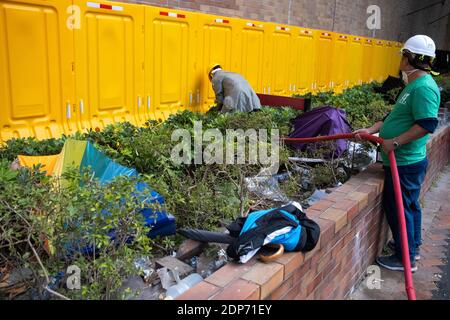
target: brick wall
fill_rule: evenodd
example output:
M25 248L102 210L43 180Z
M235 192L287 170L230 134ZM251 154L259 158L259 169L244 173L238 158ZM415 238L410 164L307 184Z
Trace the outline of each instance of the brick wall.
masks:
M436 42L438 47L442 49L450 50L450 21L448 17L432 23L442 16L450 12L450 2L446 1L444 5L438 4L419 12L411 14L415 10L426 7L436 2L436 0L404 0L400 1L384 0L337 0L333 1L327 0L317 0L313 1L307 0L121 0L121 2L142 3L186 10L200 11L207 13L294 25L310 28L327 30L370 37L375 37L388 40L403 41L415 34L426 34L432 37ZM366 22L369 16L366 11L369 5L378 5L381 10L381 28L374 33L366 27Z
M272 300L315 299L343 299L351 292L353 287L362 279L368 266L372 264L387 240L388 226L381 209L381 194L384 182L383 171L380 164L374 164L365 171L353 177L346 183L325 198L306 210L308 216L316 221L321 227L321 235L318 244L314 250L305 254L301 253L287 253L275 262L263 263L253 259L242 266L231 262L177 299L181 300L261 300L268 299ZM422 191L427 191L434 179L448 162L450 155L450 125L434 134L428 144L429 169Z

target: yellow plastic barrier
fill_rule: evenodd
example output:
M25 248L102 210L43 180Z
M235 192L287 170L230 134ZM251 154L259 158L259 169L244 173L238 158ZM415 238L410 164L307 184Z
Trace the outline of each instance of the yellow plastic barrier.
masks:
M350 72L349 65L349 60L352 58L349 54L349 45L351 36L344 34L340 34L336 33L333 40L334 44L333 53L332 73L331 77L333 92L340 93L349 86L348 80Z
M374 58L373 60L374 62L372 70L372 77L373 81L381 82L384 81L387 75L385 71L386 67L389 63L386 59L385 54L384 56L385 50L385 42L381 40L375 40L374 47Z
M63 133L71 133L80 129L74 117L69 119L66 115L66 108L71 115L70 107L74 102L74 76L72 71L73 51L73 43L70 30L66 26L66 9L71 6L72 2L68 0L54 1L24 0L19 2L5 1L1 0L0 5L0 103L1 108L0 123L0 142L13 138L33 136L42 139L59 136Z
M209 69L213 63L218 63L226 70L235 71L239 71L239 65L238 54L235 53L240 49L237 29L239 24L237 19L204 14L198 14L198 20L199 38L197 48L197 56L200 60L199 69L195 76L195 86L201 89L196 91L196 101L199 106L198 111L207 111L214 102L215 96L211 83L208 78Z
M315 66L316 56L315 39L316 31L311 29L301 28L300 29L295 40L295 54L297 63L295 72L296 74L296 89L297 93L303 95L309 92L314 92Z
M316 58L315 89L319 92L323 92L332 90L331 72L331 68L333 63L333 41L334 33L326 31L319 30L316 39Z
M403 46L403 44L398 42L395 42L395 44L392 49L392 69L391 73L392 75L397 77L399 76L400 68L400 64L402 57L402 56L400 51Z
M392 65L392 48L393 44L392 41L386 41L385 44L384 49L383 58L385 61L386 62L385 65L384 73L386 76L391 75Z
M13 138L33 136L42 139L103 127L110 123L126 120L140 126L150 119L163 120L178 110L207 111L215 98L207 73L211 63L219 63L227 70L241 73L258 93L285 95L314 93L332 90L340 92L349 87L374 80L381 81L389 75L397 76L401 57L398 53L401 47L399 43L273 23L226 17L152 6L99 0L0 0L0 104L2 108L0 119L0 142Z
M134 124L141 125L150 117L144 103L144 34L142 28L144 21L144 8L141 6L122 3L103 1L99 3L80 0L74 0L74 4L80 8L80 28L74 29L76 88L76 106L73 110L73 114L77 114L83 128L102 128L111 123L119 121L128 121Z
M267 78L267 70L262 69L266 66L266 56L265 52L267 49L266 30L263 22L238 19L238 31L240 35L239 46L239 68L240 72L249 82L256 92L269 93L270 88L264 78L265 74Z
M363 54L361 70L362 72L362 79L361 79L363 83L368 83L373 81L373 74L372 69L379 66L374 65L374 46L373 44L374 40L369 38L364 38L363 45Z
M145 6L145 36L146 48L145 52L146 62L146 81L145 85L147 101L156 119L161 120L167 119L169 115L175 113L179 110L196 109L196 104L195 100L200 86L196 88L194 83L196 71L195 51L196 43L195 34L197 26L197 13L164 8Z
M296 61L295 52L292 50L295 31L298 29L293 27L279 24L268 24L268 35L271 40L269 49L265 51L269 56L269 60L271 72L269 82L269 86L271 89L271 94L283 96L291 96L295 91L294 87L295 85L295 69Z
M356 85L360 85L362 82L362 76L363 54L363 44L364 38L357 36L352 36L349 45L349 57L351 57L349 60L349 70L348 83L348 87L352 87Z

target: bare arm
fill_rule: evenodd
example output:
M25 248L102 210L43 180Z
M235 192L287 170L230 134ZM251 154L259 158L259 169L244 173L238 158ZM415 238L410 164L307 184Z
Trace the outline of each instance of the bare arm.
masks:
M355 137L360 140L361 138L359 135L359 134L364 133L369 134L373 134L378 133L383 123L383 121L379 121L369 128L361 129L354 131Z
M400 146L406 144L407 144L420 138L424 136L429 133L428 131L417 124L414 124L410 129L399 136L395 138L385 140L382 146L385 152L387 153L395 148L394 147L393 145L394 141L398 142Z

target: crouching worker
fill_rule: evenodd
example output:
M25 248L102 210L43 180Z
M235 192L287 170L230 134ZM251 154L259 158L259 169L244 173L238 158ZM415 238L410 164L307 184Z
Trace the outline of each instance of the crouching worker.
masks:
M216 97L215 101L218 111L225 112L233 112L235 111L248 112L260 110L261 106L259 98L246 79L239 74L222 70L221 66L218 64L213 64L209 70L209 78L212 83L213 88Z
M397 163L401 187L412 271L417 271L416 261L420 258L419 249L422 242L421 233L422 214L419 201L420 190L426 173L427 165L426 146L429 134L434 132L438 123L437 119L440 100L440 92L436 83L430 74L431 70L431 64L435 56L435 45L432 39L423 35L418 35L408 39L401 51L402 57L400 67L407 85L399 96L393 109L383 120L376 123L370 128L355 131L357 139L359 133L373 134L379 132L384 141L382 145L382 155L385 172L385 184L383 196L383 206L394 240L388 243L389 247L395 250L395 255L377 258L377 263L390 270L403 271L402 256L400 237L391 171L389 167L388 153L394 149Z

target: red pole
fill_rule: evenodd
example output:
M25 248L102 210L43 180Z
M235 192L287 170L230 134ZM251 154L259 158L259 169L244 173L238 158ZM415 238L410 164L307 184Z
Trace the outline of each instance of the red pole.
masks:
M388 153L396 202L397 215L399 224L400 237L402 252L402 262L404 267L405 285L406 292L409 300L416 300L416 296L413 281L409 256L409 250L407 237L406 224L400 181L394 151ZM324 141L342 139L353 139L355 135L351 133L349 134L341 134L330 136L324 136L309 138L283 138L281 139L287 142L292 142L303 143ZM371 141L379 144L383 143L383 138L377 137L367 134L358 134L364 140Z
M409 300L416 300L416 296L414 288L412 276L408 242L406 228L406 223L404 211L400 181L398 173L394 151L388 153L394 189L394 195L396 200L396 204L397 214L399 225L401 246L402 252L402 260L405 272L405 286L407 295Z

